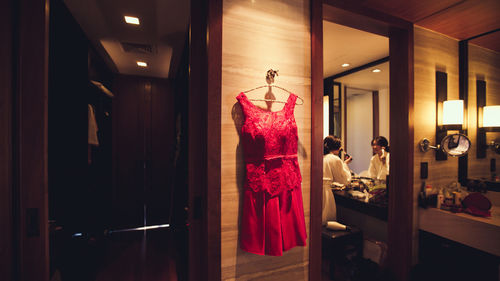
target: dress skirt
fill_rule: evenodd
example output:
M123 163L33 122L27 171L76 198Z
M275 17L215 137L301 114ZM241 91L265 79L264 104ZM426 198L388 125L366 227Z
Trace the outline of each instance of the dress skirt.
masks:
M262 191L256 192L251 189L247 188L244 195L243 213L240 237L240 248L251 253L262 255L280 256L286 251L296 246L305 246L307 237L304 216L302 195L300 185L292 189L284 191L274 196Z

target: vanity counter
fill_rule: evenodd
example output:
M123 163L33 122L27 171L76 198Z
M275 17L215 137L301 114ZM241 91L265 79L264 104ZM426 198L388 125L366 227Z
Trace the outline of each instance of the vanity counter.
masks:
M387 222L388 212L388 208L386 204L367 202L363 199L356 199L349 195L347 191L343 190L341 191L333 191L335 197L335 201L338 206L342 206L379 219Z
M427 209L419 208L419 228L423 230L463 244L480 250L500 257L500 206L494 204L491 209L491 217L486 218L478 217L465 213L455 213L435 208L429 208Z

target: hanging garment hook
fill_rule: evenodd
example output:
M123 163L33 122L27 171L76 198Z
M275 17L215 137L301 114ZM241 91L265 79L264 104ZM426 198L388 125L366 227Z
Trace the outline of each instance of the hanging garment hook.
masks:
M278 76L278 71L280 70L276 70L270 69L269 71L268 69L266 76L266 80L267 84L271 85L272 84L274 83L274 77L277 76Z

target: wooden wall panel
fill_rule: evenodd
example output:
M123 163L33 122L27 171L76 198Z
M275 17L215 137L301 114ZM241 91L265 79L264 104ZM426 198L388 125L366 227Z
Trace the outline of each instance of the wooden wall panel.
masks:
M420 162L428 162L429 167L427 183L433 186L443 186L458 180L458 158L450 157L445 161L435 161L435 151L430 151L426 153L422 153L419 148L418 144L422 138L426 138L430 140L431 144L435 145L436 91L436 71L446 72L448 79L448 99L458 99L459 95L458 70L458 41L434 32L419 27L415 27L414 32L414 67L415 71L414 82L415 88L414 113L414 213L417 214L417 196L421 186L422 181L420 178ZM413 246L416 247L416 238L418 227L417 222L419 217L416 214L413 220L414 222L414 228L415 242ZM414 247L414 259L418 253Z
M144 188L143 184L144 178L144 141L145 137L144 126L144 111L146 100L146 96L150 96L151 86L151 82L146 90L148 80L139 78L119 75L113 83L113 90L115 97L113 101L113 160L114 178L112 207L113 211L113 227L117 228L136 227L142 224L143 220L143 216Z
M499 175L500 155L495 153L490 149L486 149L486 157L483 159L476 159L477 133L477 119L476 80L484 80L486 83L486 105L500 105L500 54L477 46L469 43L469 71L468 75L469 83L468 114L468 135L472 142L472 146L468 156L468 177L476 179L481 178L491 178L490 167L490 161L492 158L496 159L497 171ZM496 142L500 141L500 133L496 132L486 132L486 141L489 142L496 140Z
M239 224L242 212L242 201L244 178L244 162L238 133L241 125L241 110L235 97L241 92L265 84L265 76L268 69L280 70L275 83L295 93L304 99L304 104L295 107L295 115L299 132L299 162L303 179L302 188L307 231L309 231L310 195L311 129L311 54L309 1L298 0L290 1L261 1L223 0L222 84L221 117L221 246L222 280L246 280L250 279L269 280L308 280L308 269L309 251L308 247L297 247L285 253L283 257L275 257L263 256L247 253L239 249ZM276 88L273 92L278 100L286 100L289 94ZM248 94L256 98L263 97L266 89L260 89ZM280 110L284 104L274 103L271 111ZM265 107L265 103L255 103Z
M174 173L173 167L174 163L176 146L176 122L174 92L170 83L166 80L155 79L151 91L151 138L150 151L151 151L149 164L151 176L150 181L150 188L147 200L148 204L148 225L170 222L169 217L172 205L171 191L173 187Z
M16 99L16 122L13 128L14 142L13 156L15 160L14 173L14 189L18 191L19 199L19 215L18 219L19 235L19 259L20 263L19 272L19 280L37 280L44 281L49 279L48 217L47 156L47 124L48 72L48 40L49 6L48 0L35 2L23 0L19 2L19 28L17 36L18 44L16 62L18 66L17 72Z
M119 75L114 82L113 92L116 96L113 100L113 153L115 174L112 206L114 227L136 227L143 224L144 204L146 204L147 224L150 225L168 223L170 208L170 200L172 181L172 165L174 157L175 125L174 95L170 83L164 79Z
M414 136L415 146L415 187L420 187L420 162L429 162L429 177L426 183L434 185L443 185L457 180L458 176L458 158L448 157L447 161L436 161L433 150L426 153L420 152L418 145L419 141L424 137L430 140L432 144L435 144L436 92L436 71L446 72L448 79L448 99L458 99L458 41L430 31L426 29L415 27L415 54L414 58L415 66L415 132Z
M12 1L5 1L5 3L0 11L0 32L3 42L0 46L0 78L0 230L0 263L0 280L11 280L12 272L12 192L12 179L11 175L12 171L12 142L11 144L12 131L12 50L12 20L11 16L13 13Z

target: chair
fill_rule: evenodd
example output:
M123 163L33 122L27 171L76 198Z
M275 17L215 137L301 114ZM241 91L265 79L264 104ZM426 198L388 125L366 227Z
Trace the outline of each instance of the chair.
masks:
M359 228L352 226L350 231L335 231L323 227L322 232L322 258L328 261L328 271L330 280L334 280L337 265L346 262L348 257L362 257L363 253L363 233Z

